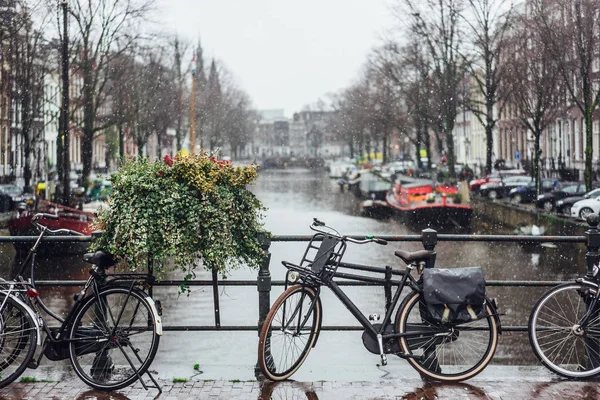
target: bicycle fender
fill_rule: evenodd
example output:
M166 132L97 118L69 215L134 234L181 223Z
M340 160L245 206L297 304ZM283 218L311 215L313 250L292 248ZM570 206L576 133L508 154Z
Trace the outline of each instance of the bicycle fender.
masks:
M493 317L496 321L498 328L498 335L502 335L502 327L500 318L498 312L498 308L497 303L495 299L491 299L486 296L486 303L489 304L492 309L494 314Z
M318 328L314 343L313 343L312 347L313 349L316 345L318 341L321 331L321 329L323 317L322 312L323 314L323 310L320 297L319 295L318 300L318 306L320 307L321 313L320 318L318 324Z
M159 315L157 310L155 304L154 300L149 296L147 296L146 299L148 302L150 306L153 316L155 323L155 330L157 335L162 336L163 331L162 326L161 316Z
M23 307L30 316L34 322L36 331L37 333L37 346L41 346L42 342L41 341L41 330L38 317L35 313L30 307L17 297L13 296L14 295L9 295L13 300ZM3 293L1 293L5 295L7 294Z

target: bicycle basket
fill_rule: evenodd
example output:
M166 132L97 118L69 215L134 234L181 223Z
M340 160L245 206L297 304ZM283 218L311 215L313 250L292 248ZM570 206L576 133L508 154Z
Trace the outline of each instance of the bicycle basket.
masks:
M478 267L469 267L467 268L439 269L437 268L425 269L422 276L424 305L420 307L421 316L424 321L447 324L457 324L469 322L485 317L485 281L482 269Z
M345 251L346 247L346 243L340 237L318 233L312 236L312 238L308 245L299 267L308 268L318 277L324 281L330 280L337 269Z

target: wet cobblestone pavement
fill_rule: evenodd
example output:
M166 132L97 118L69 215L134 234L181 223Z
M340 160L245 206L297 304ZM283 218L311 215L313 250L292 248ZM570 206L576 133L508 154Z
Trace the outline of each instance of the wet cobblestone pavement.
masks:
M0 390L0 399L5 400L30 399L68 399L87 400L164 399L168 400L185 399L278 399L292 400L305 399L311 400L374 399L463 399L467 400L482 399L572 399L585 400L600 399L600 381L579 382L573 381L548 381L544 382L508 381L499 382L474 380L468 384L449 384L425 383L419 380L405 380L374 382L293 382L265 383L254 381L199 381L180 383L161 381L163 392L159 395L156 389L145 390L138 384L120 391L107 393L93 390L76 380L59 382L14 383L8 387Z

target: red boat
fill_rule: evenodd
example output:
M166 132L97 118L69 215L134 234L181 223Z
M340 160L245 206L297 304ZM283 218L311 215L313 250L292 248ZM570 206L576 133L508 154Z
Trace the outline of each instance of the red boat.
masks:
M92 224L95 214L43 200L38 200L36 205L33 209L20 212L13 218L8 221L8 228L11 236L35 236L39 235L39 231L32 225L31 219L34 214L40 212L59 215L59 220L42 219L41 221L44 225L53 230L60 229L69 229L89 236L93 232ZM42 244L40 247L39 252L46 254L73 254L80 253L86 250L89 245L87 242L66 242L62 243L54 242ZM25 254L31 247L33 243L27 242L21 243L13 243L18 253Z
M408 183L395 183L392 190L387 194L386 201L397 213L401 217L409 224L419 229L429 228L440 229L445 227L460 228L470 228L473 211L471 207L458 201L458 188L450 186L438 185L434 187L430 181L415 181Z

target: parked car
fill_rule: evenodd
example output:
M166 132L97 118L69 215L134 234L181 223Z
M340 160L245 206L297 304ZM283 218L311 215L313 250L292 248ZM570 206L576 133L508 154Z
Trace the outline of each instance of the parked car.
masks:
M544 193L539 195L536 200L536 207L543 209L548 212L553 210L556 202L561 199L571 196L583 196L587 192L585 183L574 183L570 184L565 184L560 188L552 191L548 193Z
M597 198L592 198L581 200L575 203L571 208L571 216L575 218L580 218L585 220L587 216L592 213L599 214L600 212L600 197L595 197Z
M474 192L478 192L481 186L482 185L489 182L496 182L500 181L501 177L508 176L521 175L525 175L528 173L523 170L503 170L481 177L483 178L476 179L469 182L469 187L470 191Z
M529 184L512 189L509 193L509 197L511 202L516 203L533 202L536 198L536 192L535 181L531 181ZM545 179L542 179L541 184L542 192L549 192L560 187L560 182L556 179L549 178Z
M34 196L32 193L25 193L23 188L15 184L0 184L0 192L1 194L10 198L10 205L9 209L15 209L17 204L23 202L33 204Z
M596 198L600 196L600 188L591 191L587 193L582 196L575 196L567 197L563 199L557 201L555 205L555 210L557 213L561 213L568 216L571 216L571 210L573 205L578 202L585 199L592 199Z
M386 169L393 173L406 174L408 170L414 170L416 167L415 162L411 160L403 160L399 161L395 161L388 164L383 168Z
M489 197L490 199L494 199L506 197L510 191L514 188L526 185L533 179L528 176L511 176L507 177L502 177L500 181L496 182L489 182L480 186L479 194L484 197Z

